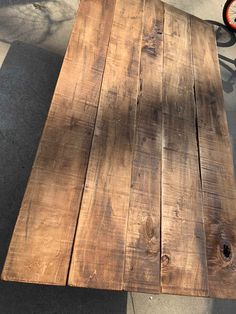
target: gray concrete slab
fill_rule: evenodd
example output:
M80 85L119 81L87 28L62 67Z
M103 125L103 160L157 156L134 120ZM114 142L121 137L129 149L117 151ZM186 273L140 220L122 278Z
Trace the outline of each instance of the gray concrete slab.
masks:
M160 295L158 296L133 293L133 299L135 311L136 314L171 314L169 313L178 314L207 314L212 313L212 300L204 298L198 298L178 296L170 295Z
M52 0L48 1L22 0L0 0L0 41L10 44L16 40L32 44L37 45L50 51L58 53L62 55L64 54L69 38L71 29L73 25L75 15L78 5L78 0Z
M0 73L0 218L0 270L1 270L29 173L58 75L61 63L68 41L78 3L78 0L53 0L49 1L21 0L0 0L0 66L5 58ZM161 313L220 313L227 314L236 313L236 301L163 295L155 296L146 294L130 293L123 293L64 287L57 287L0 282L0 313L25 314L32 313L39 314L106 313L150 314ZM235 156L236 156L236 97L235 76L236 64L233 62L236 56L235 36L227 32L221 24L222 20L221 16L224 0L200 0L196 1L184 0L165 0L170 4L201 18L220 23L216 25L218 48L221 55L221 69L228 120ZM16 39L23 43L15 43ZM229 58L230 62L223 58Z
M135 293L132 293L133 299L133 307L136 314L181 314L231 314L236 313L236 302L231 300L224 300L208 298L196 297L183 296L169 295L151 295ZM132 310L130 310L129 314L133 314ZM130 302L130 298L128 298L128 302Z

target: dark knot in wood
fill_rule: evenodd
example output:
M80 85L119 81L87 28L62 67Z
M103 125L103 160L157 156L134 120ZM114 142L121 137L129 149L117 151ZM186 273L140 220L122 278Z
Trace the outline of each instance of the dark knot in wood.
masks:
M169 256L165 254L165 256L164 254L161 258L161 262L163 266L167 266L168 265L170 261L170 257Z
M231 261L233 253L232 255L232 248L230 243L225 241L222 241L220 244L220 250L221 256L223 259L223 260L228 262Z

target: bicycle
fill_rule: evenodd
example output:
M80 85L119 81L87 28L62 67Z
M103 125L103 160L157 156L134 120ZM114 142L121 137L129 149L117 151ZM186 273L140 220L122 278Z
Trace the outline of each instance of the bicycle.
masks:
M227 0L224 6L223 11L223 19L225 24L231 31L236 32L236 0Z

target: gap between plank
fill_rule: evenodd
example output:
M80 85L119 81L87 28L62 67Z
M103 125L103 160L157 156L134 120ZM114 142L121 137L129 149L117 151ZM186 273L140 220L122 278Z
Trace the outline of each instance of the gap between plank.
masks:
M198 114L197 103L196 88L195 83L194 68L193 71L193 82L194 80L193 87L194 96L195 114L195 123L196 135L196 139L198 154L198 158L199 174L200 178L201 192L202 190L202 176L201 167L200 150L199 133L198 129L199 125L198 120ZM193 64L193 56L192 58L192 66ZM191 55L192 57L192 52Z
M115 1L112 20L109 37L106 52L106 56L104 64L99 92L98 107L97 105L96 115L94 120L94 124L92 137L90 145L89 154L87 161L86 169L84 179L83 188L82 188L80 200L79 205L79 209L76 221L75 229L73 239L71 251L70 256L68 269L66 281L66 286L68 286L69 276L71 268L71 263L74 250L74 246L77 230L79 222L80 211L83 198L83 196L85 185L87 174L89 163L91 152L91 148L92 148L95 130L96 123L97 119L98 111L100 105L101 91L103 83L104 73L105 73L106 63L110 41L113 25L114 18L117 1Z
M199 114L198 115L197 96L196 89L195 74L195 70L193 54L192 35L192 18L190 15L189 19L190 25L190 33L191 53L192 65L193 85L194 101L195 109L194 114L195 112L195 123L196 135L196 139L198 154L198 160L199 172L201 191L201 212L203 227L204 236L205 250L206 262L205 260L206 266L206 273L207 291L207 295L209 296L208 272L208 263L207 254L206 233L205 229L204 208L203 187L202 177L201 162L200 142L199 137L199 124L198 120Z

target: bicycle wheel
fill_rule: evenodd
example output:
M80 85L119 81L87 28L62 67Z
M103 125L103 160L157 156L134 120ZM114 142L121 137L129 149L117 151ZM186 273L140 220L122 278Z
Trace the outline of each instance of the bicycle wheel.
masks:
M236 0L227 0L224 6L223 11L223 18L225 25L229 28L234 32L236 32Z

